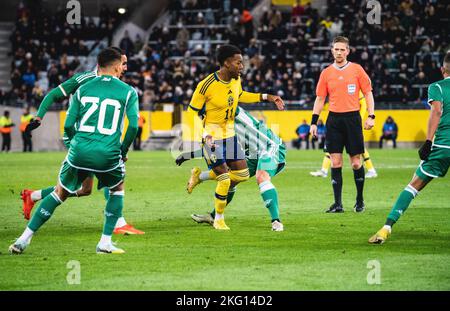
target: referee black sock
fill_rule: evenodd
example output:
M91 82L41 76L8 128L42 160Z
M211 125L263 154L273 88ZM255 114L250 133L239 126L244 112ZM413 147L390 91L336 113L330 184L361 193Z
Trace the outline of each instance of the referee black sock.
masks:
M363 192L365 177L365 171L363 166L362 165L359 169L353 170L355 183L357 191L357 195L356 200L357 203L362 203L363 201Z
M331 179L334 193L335 203L335 204L339 205L342 205L342 186L343 182L342 175L342 167L338 167L340 168L331 168Z

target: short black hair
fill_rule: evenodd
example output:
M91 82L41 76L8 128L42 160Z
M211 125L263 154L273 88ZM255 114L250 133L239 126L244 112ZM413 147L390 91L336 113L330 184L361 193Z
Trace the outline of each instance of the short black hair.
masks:
M121 62L121 56L120 52L115 49L111 48L105 48L98 54L97 59L98 66L103 68L109 66L113 63L117 61Z
M115 50L118 51L121 55L125 55L125 51L120 48L115 46L111 46L110 48Z
M236 54L242 54L241 50L237 47L233 45L223 45L219 47L217 51L217 59L220 65L222 66L226 60L227 59L230 57L232 57Z

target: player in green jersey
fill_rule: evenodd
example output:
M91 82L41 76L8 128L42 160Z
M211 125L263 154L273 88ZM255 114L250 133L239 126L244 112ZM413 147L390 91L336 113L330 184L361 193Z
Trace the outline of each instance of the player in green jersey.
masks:
M119 52L111 48L107 48L98 54L98 77L78 88L71 101L64 127L70 141L70 147L67 155L61 167L56 188L52 193L44 198L23 233L9 249L11 253L18 254L22 253L30 243L33 234L50 218L57 206L63 203L69 195L74 193L81 188L81 184L89 174L93 173L99 181L99 188L106 187L111 191L105 209L105 221L101 238L96 249L97 253L125 253L122 249L117 248L112 244L111 237L116 223L122 212L123 206L125 170L124 162L127 158L127 152L137 133L139 108L137 93L133 88L119 79L122 72L121 56ZM129 123L123 142L121 142L125 113ZM78 125L76 131L74 124Z
M40 126L45 115L53 103L73 95L77 91L79 87L97 77L97 69L91 71L87 71L73 75L73 76L50 91L44 98L40 105L36 116L27 127L26 131L31 131ZM49 187L37 190L25 189L21 191L21 198L23 202L23 214L25 219L29 220L31 216L31 212L36 202L44 198L55 190L55 186L51 186ZM122 215L117 222L114 232L116 234L144 234L144 232L135 228L126 222L125 218ZM93 185L93 174L91 174L82 182L82 188L76 192L73 196L87 196L91 194ZM123 73L127 71L127 57L122 50L116 47L110 47L121 53ZM67 148L68 146L68 138L65 131L62 139ZM109 190L104 188L105 199L107 200L109 195Z
M384 243L391 233L392 227L406 210L412 201L418 194L433 178L444 177L449 169L450 163L450 52L448 52L444 59L443 66L441 69L444 79L431 84L428 89L428 102L431 107L430 116L428 124L427 140L419 150L419 154L421 161L414 175L412 180L400 194L391 211L387 218L385 225L374 235L369 239L369 243L378 244Z
M278 194L270 179L283 170L285 166L286 149L281 139L266 127L264 123L259 121L250 114L240 107L238 107L236 112L235 121L235 130L237 135L238 141L242 146L245 152L245 156L250 175L250 177L255 176L263 200L270 213L273 231L283 231L284 227L279 216ZM195 186L204 181L209 180L215 180L215 175L212 169L202 172L197 166L191 170L191 176L188 182L187 189L188 193L191 193ZM206 223L213 224L215 211L214 209L210 214L202 215L195 214L191 215L192 219L199 223ZM202 150L184 153L179 156L175 162L179 165L189 159L202 156ZM236 190L236 186L229 190L227 197L227 205L231 202Z

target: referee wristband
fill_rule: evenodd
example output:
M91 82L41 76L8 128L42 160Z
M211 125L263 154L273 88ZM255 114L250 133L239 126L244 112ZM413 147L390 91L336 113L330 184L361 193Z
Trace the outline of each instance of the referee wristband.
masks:
M319 119L319 115L317 114L313 114L312 117L311 125L317 125L318 119Z

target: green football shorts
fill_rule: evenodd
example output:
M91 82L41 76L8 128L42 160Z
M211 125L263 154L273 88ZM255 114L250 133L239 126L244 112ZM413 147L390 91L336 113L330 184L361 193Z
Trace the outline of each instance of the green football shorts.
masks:
M280 163L274 159L269 157L262 157L264 158L254 159L248 159L247 161L247 165L249 169L250 177L253 177L256 173L257 170L263 170L267 172L270 176L271 177L273 177L283 170L285 166L285 162Z
M61 167L59 175L59 181L61 185L64 189L70 193L74 193L81 189L83 181L88 177L96 176L98 180L98 189L105 187L111 189L118 185L124 180L125 176L125 167L124 163L112 170L107 172L94 172L80 169L70 166L67 161L64 161Z
M416 175L421 179L425 181L429 180L433 178L444 177L446 174L450 166L450 148L433 147L433 148L427 160L420 163L416 171Z

